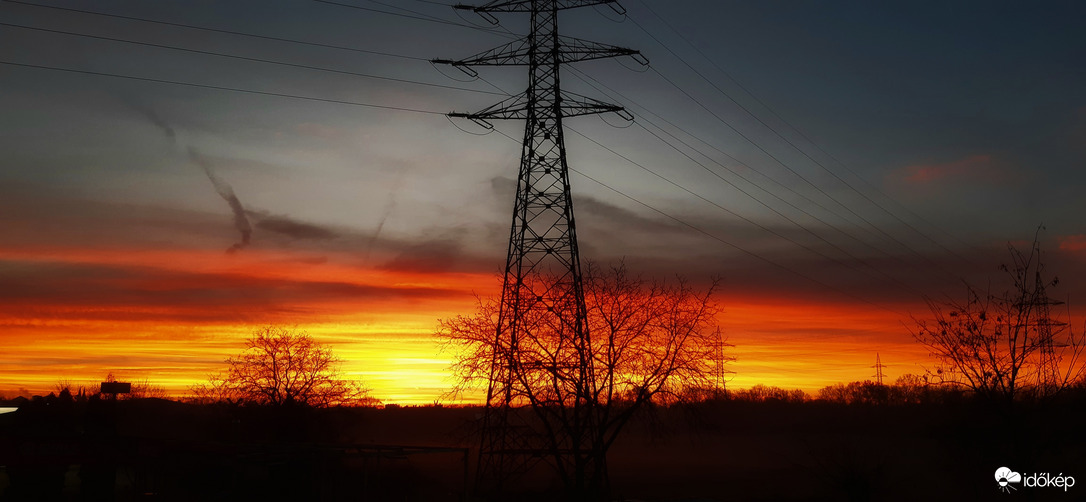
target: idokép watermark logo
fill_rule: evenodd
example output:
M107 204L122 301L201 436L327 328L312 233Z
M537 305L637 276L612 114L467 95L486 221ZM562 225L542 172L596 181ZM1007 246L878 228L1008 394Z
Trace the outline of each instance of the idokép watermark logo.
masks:
M1071 476L1066 476L1061 473L1054 475L1046 472L1023 475L1014 471L1007 467L1000 467L995 472L994 476L1000 490L1008 493L1013 490L1017 490L1016 485L1020 485L1026 488L1052 488L1063 489L1065 492L1075 485L1075 479Z

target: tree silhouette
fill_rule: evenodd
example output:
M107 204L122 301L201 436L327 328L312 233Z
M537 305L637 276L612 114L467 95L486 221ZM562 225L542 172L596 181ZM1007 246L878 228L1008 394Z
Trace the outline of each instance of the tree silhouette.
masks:
M1051 308L1063 304L1048 297L1047 288L1058 285L1058 279L1046 277L1039 243L1036 237L1028 254L1008 245L1013 265L1000 267L1011 279L1012 285L1002 292L984 291L967 284L966 301L928 302L933 318L916 320L915 338L929 349L939 364L928 375L936 382L967 388L980 397L1009 404L1024 394L1045 397L1057 393L1079 378L1083 371L1082 351L1086 344L1083 332L1076 333L1052 314Z
M210 378L210 383L192 388L197 397L217 401L285 406L294 405L321 407L367 403L373 401L358 382L342 378L339 368L340 361L329 348L313 340L308 334L273 326L258 328L246 342L246 349L238 355L227 359L228 370Z
M801 389L794 389L790 390L781 388L776 386L769 386L762 384L758 384L748 389L742 389L730 392L730 398L738 400L756 402L783 402L800 403L808 400L809 396Z
M132 383L131 392L126 395L126 399L168 399L169 395L165 387L151 383L149 379L146 378Z
M684 280L669 284L629 273L623 264L604 271L589 263L584 280L590 343L575 344L573 311L546 312L535 318L530 311L520 322L527 327L514 348L504 340L496 344L499 299L481 300L476 314L441 321L437 335L454 354L453 371L458 378L457 392L489 385L501 386L504 382L488 382L495 365L512 363L512 388L497 388L495 392L509 393L511 406L532 410L523 426L531 431L521 437L530 442L529 450L546 453L567 488L577 496L606 493L606 453L636 411L653 402L673 402L691 394L690 389L709 389L722 384L716 377L728 358L723 355L724 340L713 323L720 309L710 300L716 281L703 293ZM546 277L535 277L539 281L556 281Z

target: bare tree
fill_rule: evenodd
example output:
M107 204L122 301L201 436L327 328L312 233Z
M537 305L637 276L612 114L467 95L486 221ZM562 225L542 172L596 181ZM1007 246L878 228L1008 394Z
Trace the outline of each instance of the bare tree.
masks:
M868 380L834 384L821 388L815 396L818 400L842 404L879 405L910 405L914 404L946 402L960 397L963 389L934 385L930 384L929 375L904 374L896 379L893 384L881 384Z
M1063 304L1050 298L1046 289L1058 285L1058 279L1046 277L1039 243L1036 237L1027 255L1009 244L1012 266L1001 266L1013 283L1007 290L997 293L967 285L966 301L928 302L933 318L916 320L915 338L929 349L939 364L928 374L936 382L963 387L986 399L1010 403L1025 393L1041 397L1053 395L1078 379L1083 373L1082 353L1086 340L1082 332L1077 333L1054 315L1053 308Z
M732 391L730 398L742 401L761 402L778 402L801 403L810 399L807 393L800 389L794 389L790 390L781 388L776 386L769 386L762 384L758 384L750 388Z
M702 292L683 279L669 284L629 273L623 265L604 270L590 264L584 277L589 344L578 344L574 335L574 311L549 311L536 316L531 311L520 321L526 328L514 346L497 337L499 299L481 301L476 314L441 321L437 335L454 355L453 371L458 378L457 392L503 382L489 382L495 365L512 364L512 387L496 389L509 396L509 404L531 410L532 421L524 425L532 429L535 449L545 451L568 489L581 496L606 492L606 454L634 413L649 403L673 402L691 394L690 389L710 389L719 384L725 342L714 324L719 308L710 298L716 282ZM553 278L538 277L533 280L555 282Z
M130 392L116 396L120 400L143 399L168 399L169 395L165 387L151 383L149 379L145 378L139 381L131 383ZM79 385L68 379L61 379L54 384L54 392L58 395L66 394L79 401L86 400L88 396L101 395L101 383L93 383L86 385ZM108 372L103 382L118 382L113 372Z
M296 405L320 407L369 403L373 401L358 382L342 378L339 368L340 361L329 348L316 342L308 334L273 326L258 328L246 342L246 351L225 360L229 367L224 373L210 377L210 382L192 389L198 398L220 401L274 405Z
M169 395L165 387L151 383L149 379L143 379L132 383L131 392L125 397L128 399L168 399Z

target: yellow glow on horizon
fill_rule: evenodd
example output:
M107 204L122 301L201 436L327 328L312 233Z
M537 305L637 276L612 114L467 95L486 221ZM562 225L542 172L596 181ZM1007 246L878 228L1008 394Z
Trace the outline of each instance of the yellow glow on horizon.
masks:
M36 263L93 263L183 273L121 279L139 282L144 291L200 289L199 273L239 280L240 287L269 278L281 278L287 286L325 283L346 286L348 292L314 297L303 296L288 308L262 310L262 304L243 304L250 311L235 314L227 304L208 321L200 317L215 301L186 305L141 303L139 298L119 298L88 304L46 298L32 305L6 309L0 319L5 345L0 357L0 396L11 397L20 393L49 393L61 380L80 385L97 384L111 371L120 381L145 382L165 388L172 396L186 396L190 388L225 368L225 359L244 350L244 341L257 327L272 324L306 331L320 342L329 345L341 360L345 377L361 379L374 397L386 403L480 402L483 391L471 392L460 401L447 396L454 383L449 367L453 354L432 337L439 320L475 313L477 292L481 297L496 294L501 285L495 275L391 270L358 265L348 257L332 257L316 265L290 253L247 250L243 257L224 255L220 250L123 252L112 249L49 249L0 249L0 260ZM912 338L902 316L863 305L790 302L775 299L725 296L719 324L732 345L727 354L737 359L728 368L735 372L727 387L734 389L762 384L814 392L825 385L873 378L876 353L880 354L889 382L904 373L922 373L931 360ZM914 305L897 305L897 310L927 312L921 300Z
M188 396L190 387L225 368L224 359L240 352L254 325L212 325L179 327L181 332L172 337L164 333L171 330L160 326L150 329L139 322L126 326L116 324L83 332L78 325L39 327L14 338L13 351L34 364L0 368L0 382L17 382L21 387L40 392L50 392L58 381L67 380L85 385L98 382L111 370L122 381L146 381L164 387L172 396ZM436 402L479 402L483 396L477 392L452 401L447 395L453 384L449 370L451 354L442 354L440 342L432 337L438 319L462 313L452 310L444 312L382 312L375 316L341 313L341 319L333 323L299 323L297 327L330 346L342 361L341 369L344 377L361 379L373 396L387 403L427 405ZM801 389L813 393L827 384L870 378L875 350L848 338L819 332L767 332L781 326L763 326L766 318L787 318L783 324L813 324L803 317L819 317L819 308L731 306L720 321L733 346L728 353L738 359L728 366L736 372L728 384L729 389L744 388L759 384ZM880 351L889 375L918 371L913 368L923 351L907 343L886 344ZM822 312L835 322L843 321L843 312ZM473 298L462 306L469 311L475 307ZM0 389L6 395L18 389ZM105 330L111 335L108 339L100 336Z

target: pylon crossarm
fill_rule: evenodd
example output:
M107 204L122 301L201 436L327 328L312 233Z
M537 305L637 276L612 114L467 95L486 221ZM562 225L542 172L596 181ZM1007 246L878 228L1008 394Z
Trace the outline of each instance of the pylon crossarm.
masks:
M469 118L476 118L485 120L492 119L523 119L527 118L530 105L530 99L526 92L513 96L471 115Z
M522 38L503 45L460 60L438 59L431 60L432 63L451 65L467 73L465 67L474 65L483 66L529 65L532 48L528 38ZM560 36L558 46L560 51L558 58L560 63L568 63L623 56L630 56L636 61L644 66L648 66L648 60L637 50L580 39L572 37Z
M486 121L497 119L527 119L530 107L528 95L522 93L502 101L476 113L462 113L458 112L448 113L449 117L470 119L489 129L493 127ZM631 121L635 118L621 106L608 103L589 97L566 91L562 91L559 107L563 117L570 117L613 112L626 120Z
M474 122L487 129L493 129L493 125L488 121L494 119L522 119L527 118L529 107L529 101L526 95L524 93L508 98L477 113L470 113L454 112L447 114L448 117L455 118L466 118Z
M568 117L614 112L623 118L630 121L635 118L621 106L608 103L589 97L566 91L562 91L560 107L562 111L562 115Z
M486 11L478 10L479 8L475 6L468 5L462 4L455 4L452 8L459 10L469 10L474 11L490 23L497 26L500 22L496 17Z
M446 115L451 118L466 118L470 120L480 126L489 131L494 129L493 124L486 120L475 117L470 114L453 112Z
M511 42L464 59L456 60L437 59L431 61L438 64L449 64L457 67L471 65L528 65L531 48L527 38L520 38Z
M457 61L446 59L433 59L429 61L432 64L445 64L450 65L466 74L473 79L479 76L478 72L468 66Z
M502 12L532 12L533 0L495 0L480 6L472 6L461 4L454 5L455 9L471 10L477 13ZM559 0L555 2L557 10L560 10L604 4L611 4L613 9L621 14L625 12L618 4L617 0Z
M560 36L559 41L561 52L559 58L560 62L566 63L622 56L630 56L636 61L643 65L648 66L648 60L637 50L580 39L572 37Z

